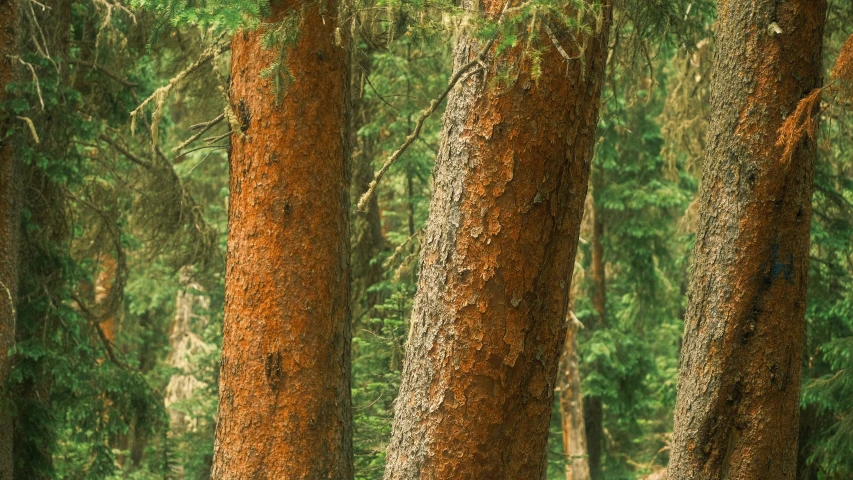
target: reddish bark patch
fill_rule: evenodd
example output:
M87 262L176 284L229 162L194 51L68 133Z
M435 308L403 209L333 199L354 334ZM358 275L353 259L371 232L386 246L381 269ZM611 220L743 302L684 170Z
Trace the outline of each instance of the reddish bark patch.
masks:
M217 479L352 478L349 333L347 118L347 47L334 44L338 3L273 2L270 22L279 21L294 8L300 16L297 42L289 48L287 65L293 78L279 104L271 81L261 78L261 72L277 58L278 51L261 49L262 31L240 32L233 38L231 104L244 123L244 135L234 134L231 155L231 191L220 402L212 477Z

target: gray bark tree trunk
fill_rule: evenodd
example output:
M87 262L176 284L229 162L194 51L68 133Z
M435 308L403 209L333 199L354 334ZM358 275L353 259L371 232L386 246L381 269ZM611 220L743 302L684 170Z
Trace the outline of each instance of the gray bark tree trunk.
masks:
M801 354L804 327L813 169L817 145L808 135L797 144L792 157L786 160L777 141L782 123L804 97L821 85L821 46L826 7L825 0L733 0L721 2L717 21L715 75L712 84L711 117L700 195L700 209L683 344L669 477L680 480L717 479L794 479L796 470Z

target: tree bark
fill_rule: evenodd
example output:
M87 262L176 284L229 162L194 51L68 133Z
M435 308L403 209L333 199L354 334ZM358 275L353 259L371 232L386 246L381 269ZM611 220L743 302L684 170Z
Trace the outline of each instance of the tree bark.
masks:
M579 369L577 351L577 331L580 323L575 319L574 314L570 311L567 320L568 325L565 344L565 349L561 360L559 372L560 407L561 409L564 452L571 463L566 465L566 480L590 480L590 468L587 453L586 435L583 411L583 398L581 394Z
M717 19L715 77L712 84L711 119L700 196L699 219L685 327L669 476L681 480L706 479L794 479L796 469L801 355L804 327L813 169L817 145L807 135L797 146L792 159L784 160L782 147L776 144L782 123L804 97L821 85L821 46L826 7L825 0L731 0L721 3Z
M279 22L292 13L300 16L297 38L288 48L286 64L293 78L278 104L272 81L261 77L261 72L278 58L278 49L262 49L262 31L238 32L233 39L231 102L244 131L233 134L225 313L219 411L212 479L272 478L344 479L352 477L350 370L348 121L348 53L346 45L336 45L335 32L338 25L338 3L334 1L305 4L290 0L272 3L269 22Z
M14 360L7 354L15 343L16 308L18 281L20 206L20 183L18 161L11 138L6 138L0 145L0 478L13 479L13 455L14 435L11 399L7 387ZM18 5L16 1L0 2L0 86L0 103L7 100L6 86L16 79L16 65L11 58L18 54L17 34L18 30ZM8 112L4 112L0 127L4 132L8 130L14 120Z
M434 194L423 244L418 292L415 299L400 394L396 401L391 443L387 455L385 479L538 479L546 473L545 449L558 365L565 338L565 314L593 148L611 12L605 5L603 25L589 37L584 60L567 64L553 47L542 54L542 75L535 81L530 78L530 61L516 48L496 59L493 52L486 60L488 77L479 72L463 80L449 95L434 179ZM455 48L455 69L469 62L482 47L469 32L462 32ZM489 84L496 71L514 64L518 77L509 85ZM492 18L496 18L506 2L499 0L478 2ZM462 8L477 8L474 1L465 0Z
M596 197L602 189L602 171L592 172L593 181L592 204L591 213L593 228L591 241L592 249L591 261L592 265L592 303L597 315L595 323L591 326L591 330L603 328L607 325L606 308L606 270L603 244L604 224L599 206ZM588 396L583 404L589 469L591 480L600 480L602 476L602 455L604 442L603 403L600 397Z
M368 292L371 286L381 281L383 270L380 262L373 261L384 248L385 240L383 235L377 195L372 195L369 201L366 212L355 211L352 218L352 252L351 256L353 321L357 322L370 314L374 306L381 302L379 292ZM368 123L372 110L368 101L364 99L364 89L371 70L372 47L368 47L365 51L353 48L352 73L351 145L353 146L352 159L353 176L352 181L352 198L358 198L367 190L374 176L373 160L375 151L375 138L357 135L358 130Z

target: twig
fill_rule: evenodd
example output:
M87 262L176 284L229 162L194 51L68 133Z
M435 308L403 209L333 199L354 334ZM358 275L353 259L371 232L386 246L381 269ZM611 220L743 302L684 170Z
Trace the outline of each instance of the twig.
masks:
M34 68L31 64L25 61L19 56L9 56L10 59L19 61L22 64L28 67L32 74L33 80L35 86L42 110L44 110L45 106L41 91L40 86L39 80Z
M392 254L386 261L383 266L388 269L397 259L402 253L406 246L415 238L420 236L423 233L424 229L423 227L418 229L415 233L409 236L406 240L396 247L394 252Z
M120 76L112 71L92 62L88 62L80 60L71 59L66 62L71 65L76 64L92 68L92 69L97 70L104 73L109 77L115 80L121 84L129 88L136 87L138 84L125 79Z
M39 138L34 124L30 118L22 116L16 116L16 118L25 122L28 126L36 144L41 143Z
M11 317L14 322L17 317L17 315L14 300L10 289L6 286L4 282L0 281L0 286L2 286L6 292L11 310Z
M142 159L135 155L131 152L107 136L102 134L98 138L103 141L107 143L120 153L133 162L149 170L154 168L154 166L151 162Z
M211 128L225 118L225 114L223 113L218 116L210 121L194 125L190 127L193 130L200 128L202 128L202 130L183 142L178 146L173 149L172 152L180 152L184 148L199 139L203 135Z
M553 32L549 26L547 22L543 22L543 26L545 30L547 35L555 47L564 59L568 62L580 58L580 56L576 57L572 57L565 51Z
M112 362L123 368L127 368L126 364L118 359L114 351L113 346L109 339L106 336L100 325L100 322L98 318L75 293L71 293L71 299L77 304L84 316L93 326L95 328L109 358Z
M209 144L212 144L220 140L231 136L232 133L233 132L229 131L217 136L205 138L204 141Z
M195 148L182 153L179 157L181 156L185 156L191 153L202 150L207 149L215 149L219 148L224 149L228 148L228 145L224 145L220 144L221 145L209 145L197 147Z
M370 199L374 194L379 182L388 170L402 155L407 149L418 137L425 121L434 112L449 93L468 71L478 65L482 64L496 40L496 36L489 40L473 59L457 70L450 79L447 86L436 99L432 100L427 108L422 111L417 120L413 131L409 134L401 147L391 155L376 173L367 190L361 197L358 203L358 211L366 212ZM501 25L505 14L512 0L507 0L496 24ZM476 73L483 68L479 68L470 73Z

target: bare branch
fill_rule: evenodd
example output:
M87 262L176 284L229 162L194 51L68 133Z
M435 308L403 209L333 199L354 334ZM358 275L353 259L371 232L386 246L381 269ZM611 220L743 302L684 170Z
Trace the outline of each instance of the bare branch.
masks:
M67 63L72 65L75 64L85 66L104 73L109 77L115 80L121 84L129 88L137 87L137 82L132 82L123 78L117 74L106 68L98 64L91 62L81 61L83 60L68 59Z
M225 114L224 113L209 121L194 125L190 127L193 131L201 127L201 131L195 134L191 137L172 150L174 152L180 152L181 150L197 140L207 132L211 128L225 118Z

